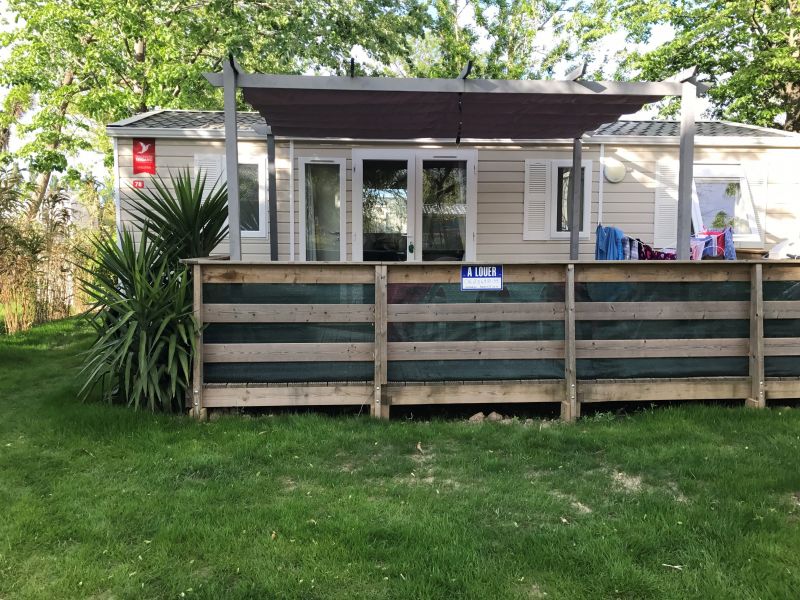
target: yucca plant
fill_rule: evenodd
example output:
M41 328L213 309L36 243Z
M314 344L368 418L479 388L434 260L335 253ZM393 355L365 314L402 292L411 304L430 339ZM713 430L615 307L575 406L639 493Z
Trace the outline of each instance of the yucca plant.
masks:
M135 197L131 203L148 225L146 236L174 258L186 258L207 257L217 247L227 234L227 188L225 182L215 181L206 194L207 175L201 170L193 178L188 168L169 175L169 184L160 177L153 179L154 191L130 188Z
M81 284L92 304L86 314L95 329L97 336L87 355L82 373L85 380L81 393L84 397L97 386L107 401L119 400L137 408L156 410L180 410L189 387L198 326L193 314L191 271L180 263L180 259L208 256L227 234L227 191L224 183L215 182L210 192L206 193L206 175L201 172L194 179L186 169L170 179L170 185L158 178L154 182L155 192L133 191L138 199L132 202L143 219L144 227L138 242L129 231L120 231L118 241L107 235L95 238L84 256L90 263Z
M86 277L81 279L84 290L93 304L86 315L96 332L96 338L87 354L82 373L85 381L80 393L84 398L92 389L99 388L104 399L110 402L120 400L134 407L168 411L180 410L191 380L191 358L194 351L197 325L192 313L191 281L186 268L173 262L160 246L152 242L146 230L137 244L129 231L122 231L118 242L109 234L92 239L90 253L86 256L95 263Z

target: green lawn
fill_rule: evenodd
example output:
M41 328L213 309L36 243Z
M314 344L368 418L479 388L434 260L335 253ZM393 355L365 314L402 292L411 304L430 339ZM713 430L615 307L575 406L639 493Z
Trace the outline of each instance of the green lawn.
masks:
M228 417L206 424L76 401L75 368L89 338L73 321L40 327L25 335L0 338L0 598L592 598L792 598L800 591L800 410L772 409L766 411L696 406L658 409L626 417L595 416L573 425L471 424L460 422L374 422L367 417L285 416L252 418Z

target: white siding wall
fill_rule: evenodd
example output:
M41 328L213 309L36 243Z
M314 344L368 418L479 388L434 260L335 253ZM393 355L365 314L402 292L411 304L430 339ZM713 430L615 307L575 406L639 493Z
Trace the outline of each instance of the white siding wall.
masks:
M541 261L566 259L569 249L569 240L522 241L525 159L571 160L571 146L548 146L478 147L477 258L486 261ZM778 240L797 235L800 223L800 149L709 148L697 147L695 153L695 162L742 164L747 172L760 170L768 184L762 197L756 199L760 225L767 248ZM620 160L628 169L621 183L603 182L603 224L618 226L628 235L653 244L656 161L663 156L678 156L678 146L655 146L605 145L605 157ZM299 158L304 157L346 158L347 260L352 259L352 148L357 147L387 147L346 143L294 142L294 195L295 259L299 261L300 235ZM164 179L173 171L185 167L193 168L195 153L225 152L223 141L158 139L156 143L156 170ZM289 260L290 211L289 206L289 143L281 141L276 144L279 259ZM129 189L133 179L142 179L150 189L150 175L132 175L132 139L120 138L118 142L122 226L135 227L135 219L130 210ZM592 161L592 196L590 238L580 240L580 258L590 260L594 255L594 230L597 225L601 168L598 143L584 146L583 159ZM269 260L269 241L264 238L242 238L243 259ZM266 142L240 142L240 154L266 154ZM228 253L226 243L219 248L219 253Z

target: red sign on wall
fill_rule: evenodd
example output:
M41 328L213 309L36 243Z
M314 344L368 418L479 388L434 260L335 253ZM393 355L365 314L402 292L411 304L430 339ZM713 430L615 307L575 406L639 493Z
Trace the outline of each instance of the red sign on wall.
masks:
M132 185L133 188L138 189L142 189L145 187L144 182L143 180L133 180Z
M133 174L145 173L152 174L156 174L155 155L155 139L149 138L138 138L133 140Z

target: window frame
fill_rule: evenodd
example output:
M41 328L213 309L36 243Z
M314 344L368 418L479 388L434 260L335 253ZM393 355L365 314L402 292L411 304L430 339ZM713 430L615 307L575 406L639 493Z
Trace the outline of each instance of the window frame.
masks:
M298 163L299 219L299 262L308 262L306 256L307 247L306 198L306 165L311 164L337 164L339 168L339 186L340 200L339 231L340 256L339 263L347 260L346 254L347 244L346 218L347 210L346 179L346 158L338 157L324 157L316 155L297 156Z
M697 179L722 181L739 180L741 199L748 207L746 219L750 226L751 233L733 233L733 243L761 243L761 231L758 223L757 212L752 192L746 172L741 163L697 163L693 166L692 193L692 221L695 232L700 232L707 226L703 223L696 183Z
M572 159L552 159L550 163L549 210L549 239L557 240L570 239L571 231L558 231L557 217L558 213L558 169L564 167L573 167ZM591 235L591 208L593 167L591 159L581 160L581 166L584 171L584 176L582 229L579 233L579 239L589 239Z
M258 206L259 228L256 230L241 230L241 194L239 198L240 208L240 234L242 238L268 238L267 190L266 179L266 161L267 159L265 155L250 155L246 154L238 156L237 168L242 165L256 165L258 168ZM226 173L226 183L228 178Z

